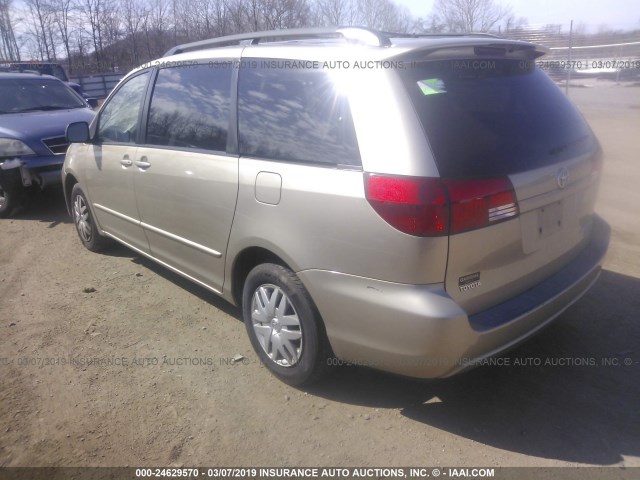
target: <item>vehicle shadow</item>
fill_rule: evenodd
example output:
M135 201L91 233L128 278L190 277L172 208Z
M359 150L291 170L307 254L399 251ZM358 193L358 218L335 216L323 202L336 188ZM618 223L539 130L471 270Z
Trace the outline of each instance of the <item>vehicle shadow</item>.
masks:
M60 224L68 224L73 228L73 221L67 211L62 188L61 186L53 186L41 191L33 192L25 203L14 211L11 216L11 220L34 220L49 223L48 228L53 228ZM133 262L140 265L184 289L190 293L209 303L214 307L241 321L243 316L239 310L209 291L178 275L116 242L101 254L117 257L128 258Z
M25 195L21 203L12 213L10 218L13 220L36 220L45 223L49 223L48 228L53 228L60 224L72 224L73 222L67 211L62 188L61 186L53 186L41 191L36 190Z
M624 456L640 456L640 323L636 320L640 306L640 279L604 270L600 279L590 292L542 333L501 358L504 366L484 366L449 379L421 382L401 378L358 367L342 367L329 379L307 391L315 395L340 402L380 408L400 409L401 414L419 424L437 428L497 448L542 458L600 465L611 465L622 461Z
M236 319L241 322L243 322L242 314L239 308L234 306L212 292L173 272L151 260L132 251L123 246L116 246L111 248L105 253L110 255L114 254L123 253L123 256L130 256L133 262L149 270L162 277L200 299L208 303L213 307Z

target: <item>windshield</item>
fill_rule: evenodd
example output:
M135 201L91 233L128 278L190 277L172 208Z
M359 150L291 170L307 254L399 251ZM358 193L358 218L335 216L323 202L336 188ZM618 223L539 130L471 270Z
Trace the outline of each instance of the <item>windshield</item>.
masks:
M533 66L533 62L499 59L491 60L460 59L418 63L401 74L430 143L441 175L451 178L458 178L512 174L556 163L593 150L597 146L588 126L560 89L541 71Z
M30 78L25 74L25 78L8 78L0 79L0 113L19 113L33 111L38 111L81 108L86 107L83 101L76 94L60 81L44 78Z

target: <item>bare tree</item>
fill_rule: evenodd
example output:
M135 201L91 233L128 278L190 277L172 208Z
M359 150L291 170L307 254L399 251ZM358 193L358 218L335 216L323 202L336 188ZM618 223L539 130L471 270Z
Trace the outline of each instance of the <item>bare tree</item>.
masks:
M315 2L314 15L315 18L314 23L318 25L339 26L354 25L356 21L357 7L355 0L318 0Z
M503 20L507 18L511 15L511 8L502 6L493 0L436 0L434 5L433 12L437 20L436 24L441 23L449 32L487 32L494 28Z
M306 0L262 0L263 19L264 23L263 28L270 30L301 27L308 24L310 10Z
M102 59L103 49L103 34L102 32L103 26L101 22L102 18L103 0L83 0L81 4L82 12L87 23L90 29L90 33L94 49L96 63L100 63Z
M103 60L111 69L118 63L121 51L125 48L109 48L115 46L123 37L123 26L121 20L121 15L118 8L119 6L116 0L102 0L102 7L99 19L101 25L102 37L104 47L103 52L104 57Z
M51 0L50 6L53 14L53 21L58 31L59 37L67 59L69 73L72 73L71 56L72 15L73 5L71 0Z
M86 73L88 67L87 62L88 52L90 51L91 41L79 17L74 19L73 34L73 41L76 53L71 55L77 60L69 62L74 64L76 70L80 70L81 73Z
M142 29L144 34L145 46L148 59L156 58L163 54L173 42L172 39L175 19L171 15L172 11L171 6L168 0L149 0L147 4L148 13L145 20L142 25Z
M116 66L124 70L156 58L176 44L242 32L328 25L362 25L382 30L403 32L414 31L415 21L406 8L400 6L393 0L191 0L185 3L178 0L18 0L24 2L26 18L20 30L29 32L23 36L27 42L23 48L35 57L43 59L54 59L61 53L66 56L70 69L78 73L104 71ZM9 0L0 0L1 55L10 58L20 52L11 38L11 19L7 20ZM13 45L13 53L9 53L9 45Z
M512 31L521 31L524 27L528 25L528 20L524 17L516 18L514 14L510 14L503 20L504 28L504 32L508 33Z
M43 0L26 0L25 3L27 7L28 15L28 32L33 41L32 52L41 60L50 61L55 58L55 41L53 37L53 10L51 6Z
M20 50L19 50L14 31L10 8L11 6L11 0L0 0L0 53L1 57L7 60L20 60Z
M178 36L187 41L202 38L209 38L224 35L230 30L231 16L231 11L229 7L230 2L227 0L196 0L186 4L181 4L174 14L174 23L177 27L177 33L174 37L174 43L178 43Z
M412 23L410 20L411 16L407 9L396 4L390 0L357 0L357 12L354 24L366 26L370 28L386 31L403 33L408 31Z
M262 7L261 0L238 0L236 3L240 15L236 15L239 21L237 25L239 31L245 30L252 31L259 31L263 23L262 18ZM246 15L246 19L242 17Z
M227 35L230 31L230 24L228 2L225 0L213 0L214 3L213 8L215 15L217 27L216 35Z
M139 46L139 36L141 29L146 17L146 12L145 5L136 0L120 0L119 6L121 11L124 23L124 30L130 50L129 52L131 64L135 65L140 63L138 50Z

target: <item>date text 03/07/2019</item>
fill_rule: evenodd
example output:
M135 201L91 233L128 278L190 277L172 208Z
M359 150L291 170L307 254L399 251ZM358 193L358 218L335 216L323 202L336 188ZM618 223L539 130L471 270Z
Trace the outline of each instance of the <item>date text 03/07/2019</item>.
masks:
M398 468L376 468L370 467L360 468L356 467L346 468L335 467L331 468L322 468L318 467L306 468L269 467L265 468L137 468L135 472L136 478L180 477L185 478L214 478L221 479L244 478L266 478L281 479L306 478L423 478L429 477L434 478L442 476L477 478L491 478L495 476L495 469L489 468L445 468L447 469L421 467L417 468L404 467Z

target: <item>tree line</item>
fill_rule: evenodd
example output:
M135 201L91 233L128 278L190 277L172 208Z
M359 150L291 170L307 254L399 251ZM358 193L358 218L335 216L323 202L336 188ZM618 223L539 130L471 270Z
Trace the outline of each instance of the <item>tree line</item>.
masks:
M23 60L54 61L65 64L70 74L81 74L114 71L126 72L133 67L159 57L170 48L178 44L242 32L316 26L357 25L393 32L448 32L489 31L502 25L507 29L527 22L521 19L517 21L512 11L491 0L436 0L433 11L424 20L413 17L407 8L389 0L192 0L188 1L170 0L22 0L19 8L9 0L0 0L0 61Z

